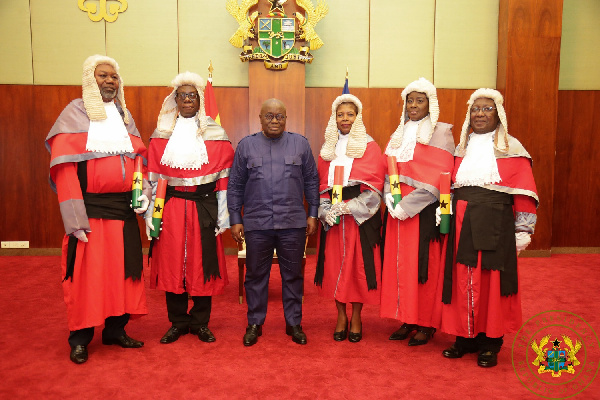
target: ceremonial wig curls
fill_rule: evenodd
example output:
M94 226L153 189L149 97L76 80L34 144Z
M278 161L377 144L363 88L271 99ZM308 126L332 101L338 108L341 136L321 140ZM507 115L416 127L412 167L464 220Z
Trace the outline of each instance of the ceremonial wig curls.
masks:
M429 116L431 123L431 128L426 132L419 132L417 139L418 142L424 144L428 144L438 121L439 115L439 107L436 89L434 85L426 79L422 77L412 82L402 91L401 95L403 102L403 108L400 123L395 132L391 135L390 146L392 148L398 148L402 144L403 132L406 116L406 99L409 94L413 92L418 92L423 93L427 96L429 104Z
M507 153L509 148L508 139L508 128L505 110L503 106L503 96L496 90L488 88L480 88L473 93L467 103L468 107L465 120L462 129L459 144L457 148L458 154L461 157L465 155L470 127L471 108L474 102L475 101L480 98L488 98L494 101L500 122L494 141L494 148L501 153Z
M337 97L332 104L332 113L325 131L325 142L322 147L320 153L321 157L326 161L330 161L336 158L335 150L339 135L336 120L337 109L340 104L345 103L351 103L357 106L358 113L349 133L346 155L351 158L361 158L364 154L367 144L367 133L362 118L362 103L357 97L350 94L344 94Z
M95 70L98 65L103 64L111 65L117 73L119 78L119 87L117 93L117 98L124 113L124 123L129 124L129 118L124 97L124 88L123 81L119 72L119 67L116 61L112 58L101 55L94 55L87 58L83 63L82 86L82 97L87 115L91 121L98 121L106 119L107 117L99 87L95 77Z
M158 131L170 134L173 132L179 112L176 101L176 92L179 87L188 85L195 87L198 93L200 105L198 113L195 118L199 121L199 128L198 133L201 135L205 133L208 124L205 109L204 92L205 84L203 79L200 75L187 71L176 76L171 83L173 90L165 99L158 117L157 126Z

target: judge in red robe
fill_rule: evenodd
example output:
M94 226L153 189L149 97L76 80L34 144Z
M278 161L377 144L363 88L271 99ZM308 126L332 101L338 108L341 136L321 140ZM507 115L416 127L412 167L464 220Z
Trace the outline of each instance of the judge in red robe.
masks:
M198 74L186 72L176 76L172 83L174 90L165 100L158 121L157 128L151 137L149 152L149 179L153 184L159 179L166 179L168 184L162 217L162 227L159 237L151 242L151 272L150 287L165 291L168 315L171 327L159 341L164 344L172 343L182 335L191 332L204 342L215 342L215 337L208 327L213 295L222 294L228 282L224 251L221 234L229 227L229 217L226 201L226 194L229 172L233 159L233 148L224 130L205 114L203 90L205 82ZM148 234L152 226L152 209L148 210L146 218ZM192 297L193 305L188 313L188 294Z
M396 157L399 183L403 199L396 205L390 189L390 180L388 175L385 183L386 214L380 316L391 318L404 322L401 327L390 336L390 340L405 340L413 331L418 331L408 342L408 346L425 345L439 326L441 318L441 287L443 279L442 253L448 235L441 235L435 221L435 211L439 204L440 192L440 173L453 171L454 147L451 125L438 121L439 109L435 86L425 79L421 78L407 85L401 94L405 104L402 114L401 123L390 139L385 154Z
M477 89L468 102L469 107L455 154L453 209L447 252L443 292L442 331L457 336L456 342L442 353L446 358L461 358L465 353L478 352L478 366L491 367L497 365L497 354L501 349L504 334L515 332L521 327L522 319L517 264L517 254L529 244L535 226L538 198L531 166L531 158L518 140L508 134L508 128L501 93L492 89ZM467 136L471 128L474 132Z
M359 99L349 93L337 97L332 106L332 114L325 133L325 143L321 150L318 165L321 197L318 216L321 221L315 282L321 288L319 292L322 296L334 298L338 312L337 324L333 334L333 340L357 342L362 338L361 312L363 304L379 304L380 299L381 263L379 244L381 237L381 217L379 211L384 180L385 170L380 148L366 132L362 119L362 105ZM332 196L339 196L339 185L334 183L334 171L336 166L342 166L344 171L342 186L341 201L332 205ZM345 311L347 302L352 303L352 314L350 322Z
M64 298L66 303L69 329L70 359L79 365L88 359L87 345L92 341L95 326L105 324L102 334L102 344L115 344L128 348L142 347L143 343L128 336L124 331L129 317L147 314L144 284L142 273L142 254L140 234L135 215L146 211L151 193L149 184L144 179L145 193L137 199L143 201L143 208L131 209L134 162L135 157L146 157L146 151L132 117L126 107L117 63L112 58L96 55L88 58L84 63L83 76L83 99L75 99L63 110L46 139L46 145L51 154L50 183L57 194L66 234L63 240L62 267Z

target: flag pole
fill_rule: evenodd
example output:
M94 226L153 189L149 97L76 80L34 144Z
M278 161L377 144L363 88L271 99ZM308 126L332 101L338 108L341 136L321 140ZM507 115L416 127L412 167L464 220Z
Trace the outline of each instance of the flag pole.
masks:
M349 76L349 70L347 65L346 70L346 72L344 85L342 94L348 94L350 93L349 88L348 78Z

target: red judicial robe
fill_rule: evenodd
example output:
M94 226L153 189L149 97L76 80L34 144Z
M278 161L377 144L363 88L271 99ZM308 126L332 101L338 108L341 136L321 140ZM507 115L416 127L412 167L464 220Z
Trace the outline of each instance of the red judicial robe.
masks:
M46 139L46 146L51 151L50 183L56 190L67 235L63 238L61 268L63 278L66 272L67 250L69 234L79 229L89 229L87 244L78 240L73 278L63 281L64 299L67 306L68 326L71 331L102 325L106 317L123 315L128 312L133 317L147 314L144 279L124 279L123 221L91 218L87 218L77 171L77 162L87 160L87 193L96 193L131 192L135 156L146 157L146 150L131 116L127 128L135 153L116 155L86 151L87 133L90 123L81 99L75 99L63 110Z
M414 217L401 221L388 215L386 223L380 313L381 317L397 319L405 323L438 328L440 324L442 303L441 299L443 279L445 246L447 241L447 235L441 235L440 241L429 241L428 276L426 283L418 283L418 264L420 228L420 215L416 213ZM416 188L426 190L437 198L439 204L440 172L453 172L454 156L447 149L416 143L413 160L406 162L398 162L397 166L403 199L407 198ZM454 146L450 125L438 122L432 136L434 142L450 144L449 150Z
M340 223L331 227L327 232L325 251L325 259L322 284L318 294L325 297L332 297L343 303L354 302L373 304L380 304L381 262L379 244L373 248L377 289L368 290L359 231L359 226L352 215L346 214L340 217ZM380 196L383 189L385 173L385 164L381 155L381 151L377 143L371 140L368 144L363 157L354 159L349 181L359 181L361 193L368 190L376 193ZM318 166L321 198L330 198L328 182L329 166L330 162L326 161L319 157ZM322 246L319 239L318 247ZM376 214L379 218L379 209ZM320 226L320 230L324 228Z
M220 277L205 281L202 260L201 234L196 204L194 201L173 197L164 206L162 221L162 230L158 240L155 240L152 253L150 288L157 289L179 294L186 292L193 296L209 296L221 294L228 283L228 278L221 234L216 239L216 252ZM209 163L202 165L200 169L191 170L178 169L160 164L169 136L156 130L151 138L149 149L149 164L150 180L161 178L168 180L168 185L173 187L178 191L186 192L195 191L198 185L214 182L216 183L215 193L227 189L228 178L234 155L233 147L224 131L210 124L204 137Z
M520 292L507 296L500 295L500 271L481 269L481 251L478 252L477 266L473 268L456 262L456 256L463 220L468 201L458 200L453 216L456 220L456 236L452 274L452 294L450 304L443 304L441 330L446 333L473 339L478 333L485 333L488 337L495 338L518 331L522 323ZM497 159L498 170L502 181L493 185L485 185L484 188L513 195L514 205L514 212L523 212L535 214L538 201L537 192L532 172L530 157L515 138L509 136L510 151L519 150L515 153L510 154ZM463 158L456 156L454 173L452 179L454 181Z

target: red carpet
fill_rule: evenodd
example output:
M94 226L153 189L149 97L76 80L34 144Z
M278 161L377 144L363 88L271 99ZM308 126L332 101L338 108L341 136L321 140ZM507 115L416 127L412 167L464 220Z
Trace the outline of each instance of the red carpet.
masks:
M308 257L303 326L308 336L308 346L296 345L285 335L278 266L274 266L271 280L269 309L262 336L254 347L246 348L241 343L246 324L246 304L239 305L237 291L237 264L234 256L227 256L230 283L224 295L214 298L210 327L218 340L213 344L202 343L194 336L188 334L175 343L164 346L157 341L169 329L163 292L147 289L149 315L129 322L127 333L145 342L143 349L125 349L100 344L100 328L89 347L89 362L75 366L68 357L66 313L61 290L58 257L0 257L3 284L0 294L4 310L1 315L0 364L2 372L0 398L89 399L222 398L377 399L404 398L413 395L423 399L540 399L520 383L512 367L511 348L514 335L506 336L498 367L486 370L476 366L476 355L469 354L458 360L449 360L441 357L441 351L453 342L453 337L438 333L428 345L410 348L404 342L390 342L387 336L398 327L398 322L379 319L377 306L365 306L363 313L363 340L357 344L332 341L336 315L333 299L319 298L312 282L315 266L315 256ZM521 258L521 288L524 320L544 310L565 310L579 314L600 334L598 293L600 288L600 255L556 255L549 258ZM589 399L600 398L600 377L596 380L576 398Z

